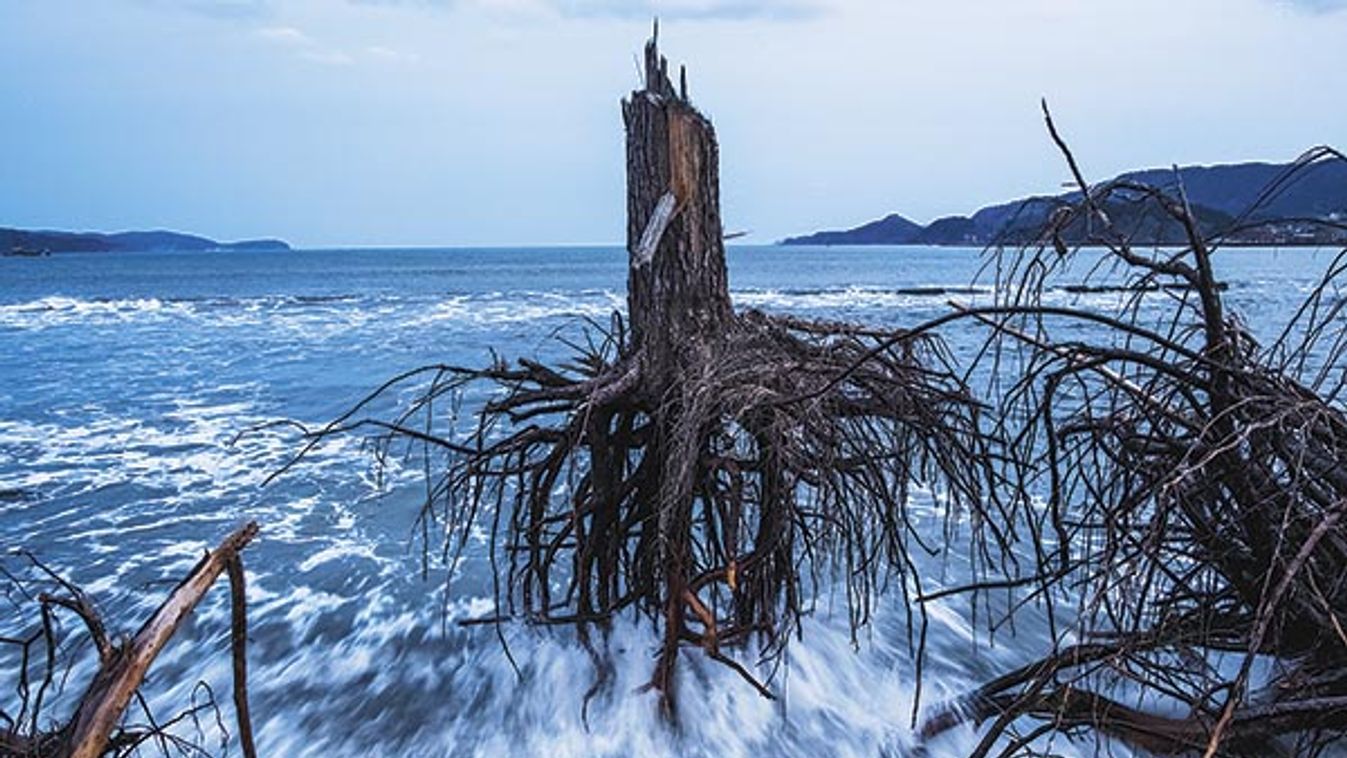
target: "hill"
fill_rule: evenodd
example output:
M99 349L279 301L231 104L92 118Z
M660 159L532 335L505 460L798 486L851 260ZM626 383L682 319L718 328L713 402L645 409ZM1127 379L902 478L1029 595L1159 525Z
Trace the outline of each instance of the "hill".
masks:
M159 230L151 231L134 231L109 234L90 232L73 232L0 228L0 254L38 254L49 252L205 251L212 250L248 250L283 251L291 249L287 243L272 238L225 243L199 236Z
M1034 239L1054 209L1079 199L1079 192L1029 197L984 208L968 216L946 216L923 227L896 214L851 229L820 232L781 240L783 245L865 245L869 244L986 245L996 242L1015 243ZM1314 227L1305 220L1347 221L1347 163L1326 161L1305 169L1245 221L1266 223L1229 240L1234 243L1281 245L1310 244L1335 244L1347 242L1347 233ZM1266 190L1289 172L1290 164L1244 163L1212 166L1192 166L1179 169L1186 195L1204 233L1223 232L1260 200ZM1105 208L1119 229L1127 230L1137 244L1168 244L1182 241L1182 230L1174 222L1139 203L1128 202L1127 195L1119 195ZM1122 174L1116 179L1151 185L1172 192L1180 181L1172 169L1150 169ZM1083 239L1086 230L1079 225L1065 234L1072 241Z

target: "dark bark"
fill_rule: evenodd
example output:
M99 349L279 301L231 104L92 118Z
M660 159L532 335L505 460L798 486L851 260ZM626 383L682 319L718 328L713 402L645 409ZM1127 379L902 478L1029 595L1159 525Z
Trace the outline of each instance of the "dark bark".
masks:
M667 61L658 52L656 36L645 47L645 88L634 92L622 105L627 132L628 219L627 232L629 256L628 299L634 346L640 351L648 389L658 391L663 383L675 381L671 373L689 366L695 352L705 352L725 336L733 316L728 287L719 204L718 147L713 126L686 98L686 77L682 93L675 90L667 75ZM666 226L656 217L662 203L673 203ZM655 242L653 250L642 250L642 241Z
M713 125L686 100L686 75L681 76L682 91L676 91L667 74L668 61L658 52L658 27L644 50L645 86L622 103L627 133L628 217L628 299L633 343L646 402L661 409L654 419L652 454L664 459L658 533L659 586L663 588L665 641L654 679L668 715L672 716L675 660L685 631L684 614L691 592L694 466L682 457L698 448L678 439L686 410L682 389L694 384L688 374L704 364L730 332L734 316L730 301L719 207L718 148ZM613 466L608 450L591 447L596 485L607 483L602 469ZM595 523L612 523L602 510Z

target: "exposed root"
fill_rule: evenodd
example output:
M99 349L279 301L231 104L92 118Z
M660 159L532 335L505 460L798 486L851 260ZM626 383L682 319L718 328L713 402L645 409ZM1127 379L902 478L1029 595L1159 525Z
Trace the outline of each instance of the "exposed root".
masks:
M408 439L445 450L451 463L433 488L421 518L446 529L451 562L465 549L476 526L491 522L491 553L503 556L504 584L492 622L516 616L537 624L605 625L615 615L631 607L656 621L665 639L651 681L672 709L675 662L683 645L698 646L769 696L771 690L723 652L756 638L766 657L779 653L808 610L821 576L835 567L844 578L853 626L866 623L874 595L889 581L905 590L923 585L909 558L919 539L908 509L911 486L928 485L958 510L983 501L988 451L978 429L978 407L947 365L940 344L928 336L879 333L748 312L685 373L685 380L659 395L642 379L640 355L622 353L618 328L593 351L579 355L567 371L526 361L476 370L432 368L425 392L393 422L377 422L383 456L396 441ZM424 432L439 401L478 383L498 388L472 432L453 438ZM315 437L349 431L375 422L357 417L315 432ZM875 352L877 339L894 343Z
M1072 733L1084 727L1151 752L1263 756L1292 740L1298 752L1312 752L1341 737L1347 693L1347 639L1341 623L1347 612L1347 528L1347 417L1342 404L1346 342L1338 280L1347 268L1347 253L1337 259L1276 343L1261 347L1226 308L1210 262L1220 242L1200 237L1180 185L1177 197L1128 182L1089 187L1049 118L1048 125L1078 181L1083 200L1054 219L1040 246L1000 259L1002 302L995 308L961 310L993 331L988 353L1024 371L999 403L1019 490L1044 493L1046 508L1023 512L1030 533L1051 536L1056 549L1038 549L1032 572L1004 588L1045 604L1051 622L1056 601L1077 598L1073 621L1056 639L1082 639L933 713L922 730L929 739L963 719L992 722L974 755L985 755L1024 718L1039 719L1048 730ZM1104 245L1135 287L1174 293L1158 324L1146 322L1141 289L1117 317L1040 304L1045 281L1071 254L1059 236L1067 227L1093 229L1088 242ZM1135 250L1102 209L1109 198L1135 203L1187 229L1186 248L1149 255ZM1054 342L1052 332L1085 321L1109 326L1100 342ZM1030 740L1013 737L1007 753L1030 752ZM1305 165L1340 154L1322 149ZM1104 693L1125 693L1130 706ZM1255 677L1259 660L1270 673Z

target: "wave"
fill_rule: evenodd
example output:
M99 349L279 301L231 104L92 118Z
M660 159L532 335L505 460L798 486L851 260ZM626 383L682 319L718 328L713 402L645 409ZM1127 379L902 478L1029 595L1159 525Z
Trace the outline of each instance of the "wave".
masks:
M612 313L625 311L626 295L606 288L572 291L525 290L436 294L366 294L346 293L203 297L82 298L54 296L0 305L0 327L22 330L68 326L206 321L219 326L240 326L287 318L295 324L321 328L326 321L334 324L365 323L372 319L387 320L390 327L420 327L449 324L474 327L569 318L607 319ZM731 290L732 300L740 307L787 311L816 311L899 310L940 306L950 299L985 303L997 293L992 286L922 283L907 286L761 289L748 288ZM1069 283L1049 287L1044 294L1048 299L1067 299L1080 304L1101 296L1163 296L1175 293L1181 287L1151 286L1141 288L1109 283Z
M838 288L738 290L731 293L734 303L742 307L796 311L835 311L881 309L900 309L938 305L950 297L986 297L993 293L992 288L936 284L889 288L855 287Z
M912 669L902 613L892 605L859 645L848 632L845 609L824 601L772 680L785 699L767 702L729 670L688 649L678 674L683 723L699 725L679 735L660 720L654 694L633 694L649 680L656 637L649 626L628 618L617 623L605 643L615 665L612 686L586 707L583 695L596 676L589 657L569 631L510 625L504 632L525 676L517 678L489 626L460 629L451 622L491 614L494 604L474 594L490 586L459 575L453 600L443 604L442 582L420 579L417 551L408 549L416 499L415 465L381 488L360 478L366 455L356 440L338 440L319 449L306 467L265 490L256 485L292 453L294 440L271 434L234 435L267 415L267 409L238 398L253 389L244 385L215 399L181 400L153 417L130 417L95 407L52 420L0 420L0 456L26 461L5 483L34 496L1 505L0 544L41 536L45 561L111 605L114 624L146 617L162 596L155 588L189 570L212 538L248 518L262 523L262 535L245 557L253 658L252 698L263 754L301 756L379 754L430 755L873 755L911 748ZM161 674L146 692L161 713L172 713L191 698L197 680L229 692L229 656L219 654L218 633L229 625L228 593L213 592L194 615L192 628L155 663ZM972 628L962 615L937 609L931 620L940 649L929 664L926 706L972 685L972 666L964 661ZM940 747L964 752L974 743L971 729L944 737ZM332 714L347 714L349 729L330 729ZM476 545L469 560L481 571L485 549Z

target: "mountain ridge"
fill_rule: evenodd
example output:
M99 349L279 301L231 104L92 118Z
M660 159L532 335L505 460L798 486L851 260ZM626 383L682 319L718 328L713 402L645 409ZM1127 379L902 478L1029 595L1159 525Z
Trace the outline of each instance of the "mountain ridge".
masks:
M0 255L27 255L70 252L198 252L214 250L228 250L287 251L291 249L287 242L277 239L254 239L231 242L221 242L201 236L165 230L126 231L113 233L48 230L34 230L0 227Z
M780 245L865 245L869 244L980 245L1029 242L1036 238L1054 209L1079 199L1079 191L1050 195L1033 195L984 207L966 216L945 216L923 226L896 213L850 229L822 231L780 240ZM1317 227L1312 221L1347 222L1347 163L1337 161L1312 164L1295 173L1281 191L1245 220L1258 225L1226 240L1228 244L1306 245L1347 243L1347 231ZM1122 173L1112 181L1129 181L1173 192L1180 179L1203 234L1213 234L1227 230L1261 198L1266 188L1289 175L1294 165L1253 161L1244 163L1189 166L1175 169L1144 169ZM1183 241L1183 231L1175 221L1147 213L1123 194L1105 207L1119 229L1128 229L1135 244L1169 244ZM1073 242L1085 241L1086 230L1079 224L1065 234Z

